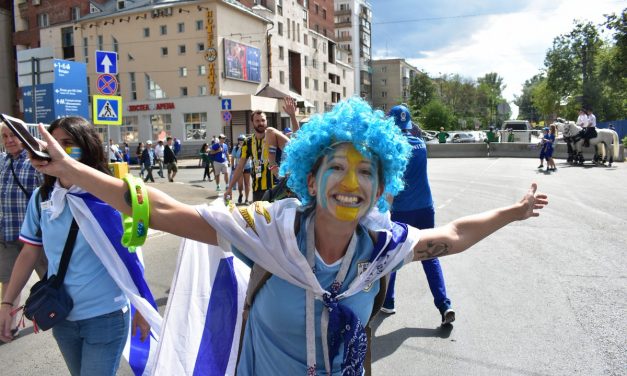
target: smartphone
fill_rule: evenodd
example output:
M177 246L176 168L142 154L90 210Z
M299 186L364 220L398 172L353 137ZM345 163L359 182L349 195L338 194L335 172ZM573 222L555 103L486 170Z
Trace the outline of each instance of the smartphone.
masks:
M32 158L46 160L51 160L50 155L45 151L42 148L35 137L29 133L26 123L21 120L22 119L15 118L5 114L0 114L0 120L5 123L10 130L20 139L24 146L30 153Z

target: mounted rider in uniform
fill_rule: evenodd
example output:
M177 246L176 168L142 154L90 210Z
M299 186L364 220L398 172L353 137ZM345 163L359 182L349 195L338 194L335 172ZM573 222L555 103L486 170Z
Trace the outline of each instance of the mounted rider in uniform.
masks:
M590 147L589 139L597 137L596 126L596 118L591 109L586 109L588 110L581 109L580 114L577 121L577 125L581 126L583 128L579 135L584 138L584 147ZM581 118L581 123L579 122Z

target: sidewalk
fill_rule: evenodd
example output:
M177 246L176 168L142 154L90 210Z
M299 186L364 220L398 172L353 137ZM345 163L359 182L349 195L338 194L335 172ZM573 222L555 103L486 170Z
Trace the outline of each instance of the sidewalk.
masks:
M177 161L177 164L178 168L194 168L201 169L202 167L199 163L199 159L197 158L187 158L185 159L181 159ZM139 170L141 165L137 164L129 165L129 170ZM165 165L164 168L165 170Z

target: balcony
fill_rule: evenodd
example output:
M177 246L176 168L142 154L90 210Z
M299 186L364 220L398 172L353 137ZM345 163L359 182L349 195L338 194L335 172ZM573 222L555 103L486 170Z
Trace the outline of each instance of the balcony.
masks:
M18 8L22 17L26 17L26 12L28 11L29 7L29 5L27 1L23 1L18 4Z
M352 10L349 8L350 9L336 10L334 11L334 15L337 16L350 15L352 14Z
M351 25L353 24L349 21L343 21L341 22L336 22L335 24L335 28L345 28L353 26Z
M352 41L352 36L350 35L343 35L339 36L338 36L336 40L338 42L348 42Z

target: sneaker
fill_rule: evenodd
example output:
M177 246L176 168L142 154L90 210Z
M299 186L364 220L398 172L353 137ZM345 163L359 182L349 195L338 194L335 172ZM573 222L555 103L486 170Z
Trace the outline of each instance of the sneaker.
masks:
M452 309L450 308L448 309L442 313L442 321L441 325L445 325L450 324L455 321L455 311Z
M544 167L542 163L541 165L540 165L536 168L541 169Z
M216 190L217 191L221 191L220 185L217 185Z
M383 305L380 309L381 312L388 314L394 314L396 313L394 301L388 301L386 300Z
M238 204L242 204L243 196L241 193L238 198Z

